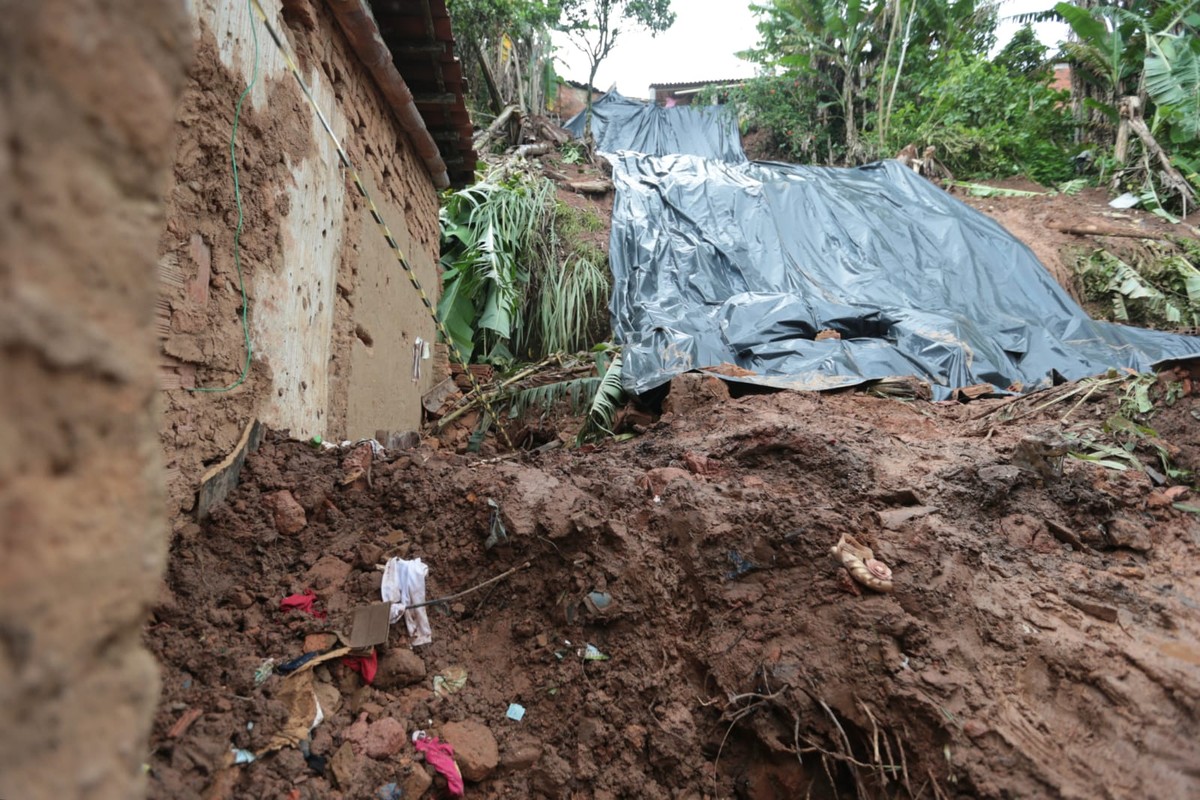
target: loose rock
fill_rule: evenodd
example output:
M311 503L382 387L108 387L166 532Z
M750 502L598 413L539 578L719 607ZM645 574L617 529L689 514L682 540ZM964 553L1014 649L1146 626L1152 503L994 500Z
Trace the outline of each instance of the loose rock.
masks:
M318 590L340 585L350 573L351 565L332 555L324 555L308 571L305 576L305 584L313 587Z
M355 723L347 729L344 735L345 740L352 743L356 752L360 752L371 758L378 759L388 758L401 752L407 740L404 726L393 717L386 717L367 725L367 715L364 711Z
M451 723L443 727L443 739L453 746L456 761L465 780L473 782L479 782L489 777L499 764L499 749L495 738L487 727L477 722L469 721Z
M423 680L426 676L426 666L423 660L411 650L406 648L392 648L380 659L375 685L380 689L386 691L402 688Z
M1110 545L1114 547L1122 547L1141 552L1150 551L1153 547L1153 540L1150 532L1143 524L1127 517L1117 517L1106 524L1106 537Z
M281 490L265 495L262 500L263 505L272 512L274 524L277 531L282 534L289 535L295 534L307 526L307 518L304 510L289 490Z
M501 767L506 770L518 771L528 769L534 766L540 758L542 753L542 747L538 742L531 740L520 740L515 742L506 749L501 761Z

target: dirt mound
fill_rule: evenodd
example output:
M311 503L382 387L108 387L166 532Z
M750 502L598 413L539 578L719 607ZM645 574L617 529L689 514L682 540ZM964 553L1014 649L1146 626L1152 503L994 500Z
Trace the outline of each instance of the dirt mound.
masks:
M164 692L150 757L152 797L370 798L392 781L419 797L431 775L410 742L381 734L369 757L372 724L473 738L465 745L470 797L674 798L859 797L1185 797L1200 793L1200 617L1195 589L1200 517L1158 502L1146 475L1069 460L1060 480L1013 465L1031 431L1050 435L1059 424L1037 413L1003 424L998 401L938 406L857 395L784 394L711 401L682 415L667 414L639 439L586 452L559 450L521 460L479 462L427 448L391 455L345 486L341 454L273 437L249 460L241 488L204 527L182 525L174 541L168 584L146 639L164 665ZM447 596L528 561L530 566L482 590L429 610L434 642L409 654L403 624L394 625L373 686L337 659L311 671L324 718L302 750L290 746L243 766L228 765L233 747L257 752L285 725L292 679L273 674L256 687L255 672L267 657L282 662L331 643L305 636L347 627L352 607L379 600L379 562L394 554L430 564L429 597ZM830 559L829 548L847 533L866 543L895 573L891 595L861 589ZM288 491L305 511L305 525L297 534L280 534L268 496ZM310 589L327 620L277 610L282 597ZM488 499L496 502L507 539L486 550L494 526ZM1078 414L1103 415L1114 399L1095 394ZM1200 406L1191 396L1172 407L1190 417ZM505 716L511 703L525 707L520 722ZM171 726L200 713L181 733Z

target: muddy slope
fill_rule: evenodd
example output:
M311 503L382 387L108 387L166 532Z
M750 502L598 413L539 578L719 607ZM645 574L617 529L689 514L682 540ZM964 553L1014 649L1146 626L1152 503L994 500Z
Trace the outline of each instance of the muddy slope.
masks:
M254 457L231 504L203 528L183 526L175 540L167 591L146 638L165 665L165 690L150 757L152 797L367 798L391 780L422 790L424 769L410 743L380 760L346 748L336 778L331 764L359 714L437 733L460 719L481 721L499 743L499 767L466 790L469 797L683 798L902 797L1185 797L1200 794L1200 665L1199 516L1146 502L1153 496L1147 477L1068 460L1063 478L1048 482L1009 463L1021 437L1058 424L1036 414L1016 423L989 425L988 405L935 406L862 396L781 394L685 404L633 441L585 453L558 451L519 462L472 463L463 457L423 448L374 465L370 485L341 486L343 456L275 438ZM306 759L292 747L240 768L223 765L231 746L259 749L287 716L279 700L288 680L275 675L256 688L254 671L266 657L284 660L303 653L305 634L346 625L350 607L378 599L377 561L391 554L422 558L431 566L430 595L450 594L527 561L531 566L497 585L432 611L433 644L416 649L426 675L388 676L389 657L372 687L336 661L314 670L330 701ZM895 571L895 592L886 596L857 589L827 554L843 533L861 537ZM307 526L296 535L281 535L262 498L285 488L306 508ZM314 588L328 621L278 612L280 597ZM433 677L456 665L467 668L467 685L443 698L432 693ZM489 497L498 502L510 540L488 551ZM612 596L610 609L598 615L581 602L593 590ZM167 732L191 708L203 713L174 739ZM1103 417L1110 398L1087 403L1077 414ZM589 643L611 658L587 662L579 653ZM409 649L400 624L392 630L390 649ZM528 709L521 723L504 718L510 702ZM1188 417L1200 404L1188 397L1175 407Z

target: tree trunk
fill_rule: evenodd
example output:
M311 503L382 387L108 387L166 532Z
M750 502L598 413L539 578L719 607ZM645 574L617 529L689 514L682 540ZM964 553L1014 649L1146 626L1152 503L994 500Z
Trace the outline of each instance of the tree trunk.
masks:
M1183 215L1187 215L1187 209L1189 205L1195 206L1197 200L1195 191L1188 182L1171 163L1170 158L1155 139L1142 117L1141 102L1137 97L1124 97L1119 105L1122 123L1128 122L1128 126L1140 139L1148 155L1158 160L1164 175L1164 182L1171 188L1178 192L1183 202Z
M471 40L469 45L474 56L479 63L480 67L488 92L492 111L497 115L501 113L504 104L487 59L477 41Z
M890 8L892 16L891 24L883 62L880 72L877 105L877 130L879 146L881 151L885 149L886 128L885 105L885 97L887 81L887 70L890 63L894 42L898 33L901 9L898 5L902 0L889 0L886 7Z
M473 147L477 150L482 152L489 148L493 140L499 137L506 127L511 127L514 115L519 119L519 108L515 105L511 105L504 108L488 128L474 138ZM504 140L510 141L507 135Z
M592 61L589 75L588 84L586 88L586 102L585 117L584 140L587 141L591 139L592 109L593 111L593 90L595 77L598 70L599 61Z
M855 117L854 102L854 82L853 65L848 59L845 67L842 94L844 117L844 123L846 128L845 137L847 153L847 160L857 160L859 147L858 134Z
M890 93L884 118L884 134L886 135L886 129L889 125L896 93L903 69L912 29L913 21L915 15L917 0L912 0L909 17L906 23L904 36L899 57L896 71Z

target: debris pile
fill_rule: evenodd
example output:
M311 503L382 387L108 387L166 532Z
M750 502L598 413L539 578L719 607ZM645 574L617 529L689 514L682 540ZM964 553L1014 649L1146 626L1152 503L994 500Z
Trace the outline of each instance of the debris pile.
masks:
M1068 385L1050 395L936 404L855 393L728 396L694 389L713 376L680 376L671 387L679 402L633 441L484 460L421 444L372 456L368 481L354 446L324 449L270 434L246 463L239 488L202 524L177 524L169 576L145 637L162 664L164 687L147 765L152 798L588 797L713 797L884 796L1190 796L1198 786L1186 766L1200 761L1198 726L1200 635L1193 575L1200 542L1200 500L1177 475L1200 468L1200 400L1146 385L1155 437L1124 432L1141 467L1079 448L1078 422L1099 428L1139 403L1140 385L1125 379ZM417 592L384 595L401 563L426 565L425 626L400 620L420 602ZM279 516L283 492L302 513Z

